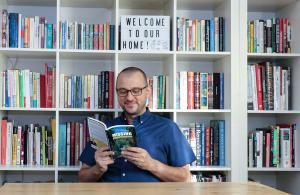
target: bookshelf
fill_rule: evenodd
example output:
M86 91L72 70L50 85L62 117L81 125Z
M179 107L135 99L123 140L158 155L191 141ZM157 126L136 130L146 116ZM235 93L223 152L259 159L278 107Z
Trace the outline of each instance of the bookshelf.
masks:
M122 112L117 103L117 98L114 96L115 104L113 109L59 108L59 74L91 74L102 71L114 71L116 76L123 68L134 65L140 67L150 76L161 74L168 75L170 80L170 95L165 109L153 109L152 112L171 118L180 126L187 126L192 122L200 121L207 123L213 119L220 119L225 120L225 144L226 163L224 167L211 166L207 167L191 167L192 171L224 171L228 181L247 181L248 177L277 188L296 193L297 183L300 179L298 158L296 168L290 169L247 168L247 129L278 122L300 122L300 100L292 97L292 110L286 111L247 111L247 62L267 60L283 62L292 66L293 74L299 72L300 47L299 40L294 35L292 40L292 53L284 54L247 53L247 19L267 18L275 16L284 16L290 19L292 25L293 35L299 31L300 27L296 20L300 18L298 11L300 7L299 1L293 0L282 1L278 0L243 0L239 1L229 0L92 0L83 1L77 0L27 0L23 1L13 0L2 0L0 6L11 12L18 12L28 16L44 16L51 22L58 25L60 21L67 20L88 23L109 23L115 25L120 24L120 16L125 14L140 15L165 15L170 16L171 24L171 50L166 52L126 52L118 50L118 34L117 27L114 35L115 41L115 50L87 50L59 49L59 35L56 36L57 49L0 48L0 63L11 65L7 67L0 66L0 70L11 67L12 63L18 69L26 68L38 72L44 72L43 64L46 62L51 65L56 64L56 106L52 108L0 108L0 117L7 116L20 124L29 123L26 121L41 122L49 126L49 118L56 117L56 128L58 133L59 124L68 121L79 121L96 113L102 115L117 116ZM176 109L176 73L180 71L215 72L224 72L225 80L224 109L198 110ZM192 19L208 19L222 15L225 19L225 52L215 52L176 51L176 26L175 22L177 17L184 17ZM16 166L0 166L0 181L48 181L55 182L76 181L77 177L78 166L58 166L58 141L56 141L56 161L54 166L48 167ZM293 97L299 96L299 78L293 76ZM57 132L56 140L60 140Z
M272 0L261 1L255 0L250 0L246 1L242 1L239 9L248 10L242 13L241 14L242 23L240 40L241 48L240 54L242 55L241 64L244 68L241 74L243 78L247 78L247 64L267 61L290 66L292 70L291 109L287 110L248 110L246 116L242 118L243 122L243 129L247 131L243 133L247 138L248 131L267 126L273 124L294 123L298 126L300 117L299 112L298 87L299 79L297 75L299 70L299 50L297 34L300 28L299 24L297 22L300 16L298 11L300 7L299 1L293 0L282 1ZM247 53L247 20L265 19L269 19L273 17L284 17L289 19L292 24L292 49L291 53ZM299 194L299 186L296 185L299 181L299 156L296 155L296 160L295 167L291 168L276 168L272 167L266 168L249 167L247 173L248 178L293 194ZM299 153L299 145L297 139L299 139L299 134L296 133L295 152L297 154ZM248 84L246 79L243 80L243 90L242 94L247 94L247 88ZM247 103L247 96L243 96L243 101ZM247 146L243 146L246 153ZM244 103L246 107L248 106Z

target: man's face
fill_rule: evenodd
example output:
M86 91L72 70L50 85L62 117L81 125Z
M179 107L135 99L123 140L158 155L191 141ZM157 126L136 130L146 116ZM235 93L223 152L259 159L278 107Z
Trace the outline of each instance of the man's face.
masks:
M122 96L118 95L118 101L120 106L126 113L135 117L142 114L145 111L146 107L146 100L149 93L149 88L144 88L146 85L145 81L142 74L140 72L136 72L130 73L126 72L120 74L117 83L117 90L124 89L128 90L137 89L143 89L141 93L141 95L134 96L131 91L126 94L128 95Z

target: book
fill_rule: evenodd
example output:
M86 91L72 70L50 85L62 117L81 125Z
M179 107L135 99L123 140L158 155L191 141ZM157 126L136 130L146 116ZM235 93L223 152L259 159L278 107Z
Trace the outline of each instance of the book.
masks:
M90 137L91 144L93 148L97 149L97 148L105 146L109 146L110 148L114 153L113 158L115 159L121 156L121 151L126 148L130 146L134 147L135 145L136 147L136 134L135 127L132 125L118 125L112 126L108 128L107 127L104 123L96 119L88 117L88 126Z

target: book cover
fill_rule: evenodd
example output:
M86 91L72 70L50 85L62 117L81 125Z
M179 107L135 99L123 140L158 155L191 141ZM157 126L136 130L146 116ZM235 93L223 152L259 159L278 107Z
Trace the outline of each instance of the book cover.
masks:
M92 147L96 149L100 147L107 146L109 146L112 151L114 151L113 159L114 158L115 159L121 156L121 150L130 146L136 146L136 136L135 127L132 125L118 125L107 128L107 126L102 122L93 118L88 117L88 127L90 136L90 140L92 143Z

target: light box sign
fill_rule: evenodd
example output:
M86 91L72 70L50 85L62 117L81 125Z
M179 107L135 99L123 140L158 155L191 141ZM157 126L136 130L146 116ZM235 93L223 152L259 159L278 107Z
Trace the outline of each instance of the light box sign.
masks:
M170 20L169 16L149 16L129 15L121 16L121 44L120 46L122 51L170 51Z

